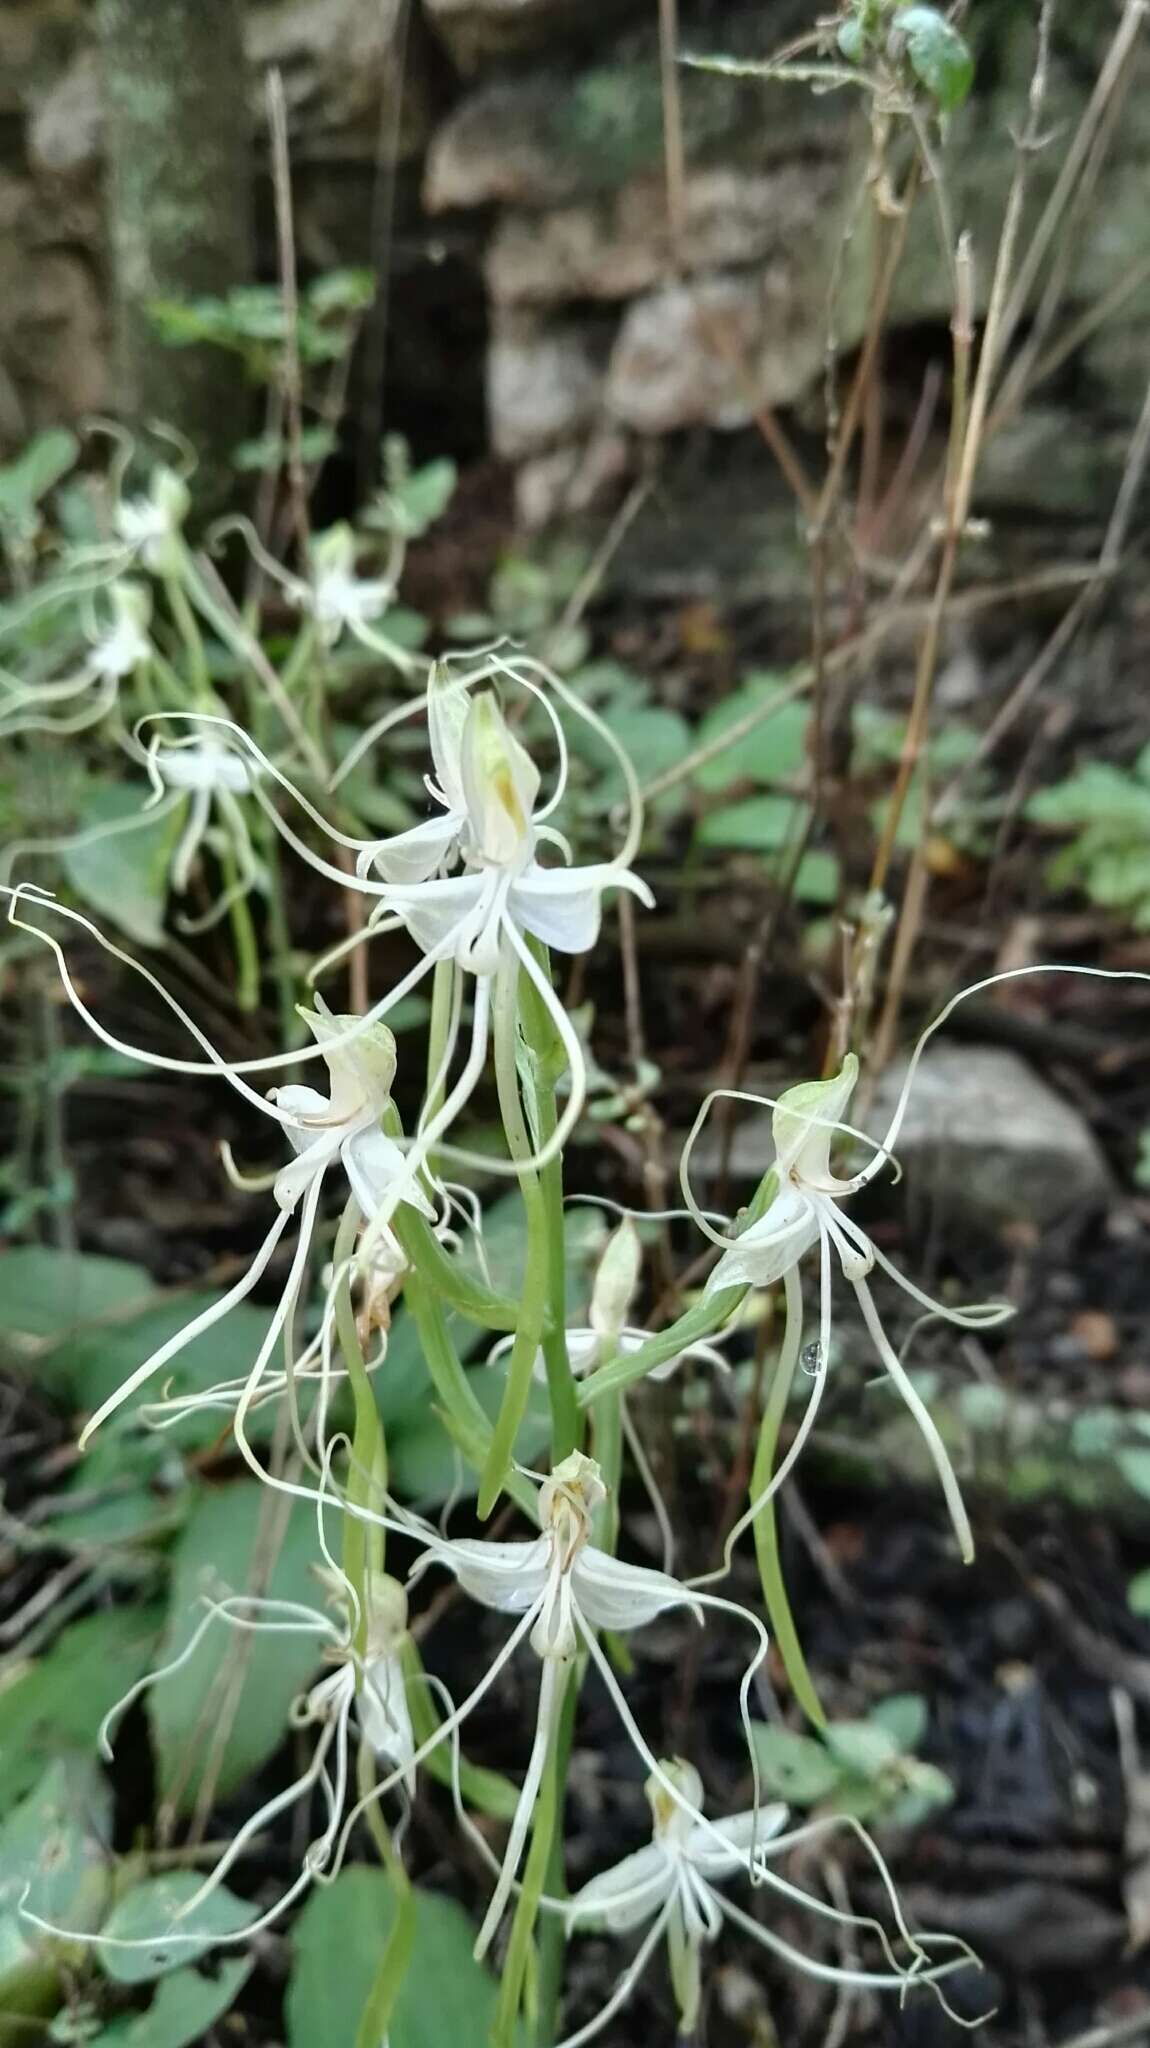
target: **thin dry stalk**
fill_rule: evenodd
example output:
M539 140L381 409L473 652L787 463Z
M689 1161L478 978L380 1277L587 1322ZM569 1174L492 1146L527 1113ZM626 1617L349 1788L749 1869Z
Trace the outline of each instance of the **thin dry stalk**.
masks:
M310 537L306 472L302 452L303 418L302 372L299 349L299 306L287 116L282 77L277 68L269 71L266 85L280 285L283 310L284 335L281 374L287 449L287 472L291 517L302 562L306 562Z

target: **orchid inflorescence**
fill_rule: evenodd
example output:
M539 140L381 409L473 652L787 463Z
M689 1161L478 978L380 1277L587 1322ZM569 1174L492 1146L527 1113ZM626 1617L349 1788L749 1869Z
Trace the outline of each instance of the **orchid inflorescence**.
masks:
M877 1266L928 1311L977 1328L1007 1313L1001 1304L961 1311L933 1301L892 1267L846 1206L891 1159L906 1097L878 1142L844 1123L858 1067L786 1090L773 1104L774 1154L746 1216L732 1224L699 1208L690 1181L691 1150L714 1096L704 1103L682 1159L684 1212L722 1252L702 1290L665 1329L641 1326L642 1220L626 1214L606 1238L583 1317L567 1314L562 1160L587 1098L586 1053L552 979L551 955L582 955L596 942L605 901L622 890L647 906L652 896L634 869L643 823L634 769L607 728L559 678L504 645L432 665L424 691L388 712L320 786L215 701L146 710L125 740L151 781L151 804L186 803L176 863L186 883L213 815L237 857L216 909L222 917L256 887L262 859L293 855L361 907L345 939L313 968L314 983L363 948L414 946L414 960L362 1009L334 1011L313 986L297 1014L308 1035L267 1056L225 1057L156 976L77 910L26 882L7 887L10 922L50 947L74 1011L106 1046L156 1069L220 1079L271 1125L272 1161L252 1173L225 1153L231 1179L270 1206L266 1234L241 1278L138 1366L88 1420L82 1442L140 1393L146 1422L173 1430L191 1412L217 1410L239 1455L271 1491L311 1504L326 1603L315 1608L234 1592L212 1599L181 1655L132 1690L172 1684L206 1631L288 1629L314 1636L322 1670L293 1717L313 1743L305 1769L250 1818L162 1939L179 1942L181 1922L274 1816L319 1794L324 1821L286 1895L222 1940L245 1940L339 1868L354 1824L365 1814L399 1857L421 1770L446 1779L462 1829L495 1878L475 1947L483 1955L510 1914L497 2035L509 2043L530 1977L532 1944L594 1929L643 1939L604 2008L566 2037L571 2048L605 2028L663 1942L684 2032L696 2024L705 1954L729 1922L777 1957L826 1981L899 1990L940 1983L967 1959L961 1942L911 1934L874 1844L894 1931L798 1888L781 1867L791 1849L838 1823L819 1817L797 1829L760 1795L749 1707L766 1680L767 1632L755 1611L704 1587L729 1572L738 1540L749 1529L760 1552L770 1503L811 1433L832 1358L833 1266L851 1287L880 1363L916 1419L940 1477L962 1554L970 1555L970 1530L945 1446L882 1323L869 1282ZM688 1582L674 1576L674 1535L627 1391L684 1370L725 1375L750 1294L782 1287L784 1315L775 1383L785 1399L800 1356L813 1359L810 1395L787 1456L772 1470L774 1435L761 1443L747 1508L729 1540L722 1571ZM742 1627L749 1652L731 1712L753 1791L746 1811L712 1820L693 1764L662 1759L627 1701L625 1638L661 1617L684 1629ZM392 1495L375 1382L388 1373L391 1309L401 1296L415 1324L440 1419L484 1523L500 1501L526 1519L526 1534L446 1533ZM605 1690L647 1784L654 1839L567 1897L562 1893L562 1808L575 1702L586 1674ZM522 1784L489 1809L509 1825L501 1856L477 1826L462 1743L469 1717L518 1655L538 1669ZM511 1625L494 1656L458 1704L422 1664L409 1624L409 1598L433 1572ZM398 723L423 712L430 742L429 817L387 837L351 830L337 794ZM133 969L195 1042L197 1058L126 1042L98 1016L70 962L58 920ZM614 850L582 863L561 829L570 718L583 719L617 758L625 792ZM173 1391L167 1369L275 1272L280 1293L243 1378ZM876 1970L809 1957L726 1895L730 1879L873 1934L884 1952ZM343 536L315 557L315 584L289 590L322 648L346 630L370 638L387 593L355 584L354 550ZM526 1238L521 1283L510 1297L492 1282L477 1202L447 1176L452 1167L517 1181ZM161 488L123 508L118 543L134 567L172 578L184 560L178 493ZM662 1569L616 1555L627 1450L663 1533ZM425 1072L417 1084L387 1021L421 984L431 991ZM492 1075L505 1151L477 1150L461 1128L466 1108ZM486 1330L491 1401L480 1401L456 1347L461 1320ZM551 1460L539 1475L520 1462L524 1419L545 1388ZM286 1404L288 1454L267 1454L250 1421L267 1404ZM819 1266L816 1337L806 1345L801 1269L810 1255ZM385 1568L390 1543L415 1553L404 1585ZM549 792L533 749L537 735L555 764ZM389 1797L400 1806L393 1837L381 1820ZM335 1191L340 1217L331 1242L326 1198Z

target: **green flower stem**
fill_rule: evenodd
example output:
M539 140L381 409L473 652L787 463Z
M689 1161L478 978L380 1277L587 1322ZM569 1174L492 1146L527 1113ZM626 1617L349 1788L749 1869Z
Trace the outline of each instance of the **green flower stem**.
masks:
M212 708L214 701L210 673L201 634L192 608L180 577L174 573L164 578L165 594L188 661L193 695L197 709Z
M345 1206L337 1232L333 1256L338 1279L334 1305L337 1336L353 1396L354 1422L347 1490L349 1505L375 1513L384 1512L387 1478L386 1442L355 1320L349 1266L360 1225L359 1207L352 1198ZM343 1568L358 1597L357 1652L365 1655L368 1620L368 1574L384 1569L385 1529L351 1514L344 1517L342 1555Z
M518 1176L526 1220L526 1251L518 1320L508 1364L506 1385L478 1492L477 1511L481 1519L489 1517L510 1470L515 1440L527 1407L535 1361L543 1337L552 1272L549 1210L537 1172L525 1166ZM513 957L502 962L496 980L493 1004L493 1039L497 1094L509 1151L513 1162L529 1159L533 1147L523 1114L517 1062L519 962Z
M577 1395L580 1407L587 1407L645 1377L652 1369L670 1360L689 1345L715 1335L739 1309L749 1290L743 1286L734 1286L700 1298L671 1325L652 1336L636 1351L610 1358L580 1385ZM777 1192L777 1180L773 1167L764 1177L742 1216L743 1229L761 1219Z
M427 1051L427 1086L424 1115L429 1123L441 1107L445 1095L446 1078L439 1073L447 1045L457 977L460 971L452 960L444 960L437 963L433 971Z
M558 1462L581 1445L583 1430L566 1345L566 1254L562 1159L557 1156L539 1170L547 1225L547 1321L542 1342L552 1420L552 1463ZM545 1004L527 974L520 976L521 1024L531 1079L531 1104L537 1144L542 1148L554 1134L557 1122L555 1085L566 1063L562 1044ZM542 972L550 976L550 965L545 948L536 947Z
M237 894L231 900L228 911L236 962L236 1003L240 1011L246 1014L253 1012L259 1005L261 977L260 956L249 901L246 894ZM220 869L226 891L234 888L239 878L234 850L225 838L219 852Z
M531 1840L501 1976L499 2001L491 2034L492 2048L513 2048L515 2028L532 1952L532 1939L555 1845L562 1847L561 1829L557 1827L566 1780L575 1692L569 1671L563 1675L562 1692L553 1716L541 1785L533 1819ZM548 2048L553 2038L553 2011L547 2015L547 2034L538 2032L545 2018L542 1998L538 1999L536 2040ZM560 1958L562 1953L563 1923L557 1919ZM555 1932L548 1914L543 1937Z
M307 667L316 645L316 630L314 620L308 618L302 625L294 643L281 670L281 684L286 695L290 696Z
M638 1349L608 1359L578 1386L577 1397L580 1407L596 1405L609 1396L617 1395L654 1369L677 1355L688 1345L715 1335L739 1308L749 1290L741 1286L724 1289L698 1301L671 1325L652 1336Z
M514 1330L519 1320L520 1306L518 1299L496 1293L465 1270L460 1260L445 1250L424 1218L409 1207L403 1210L403 1247L422 1275L452 1308L481 1327L503 1332Z
M508 1822L513 1818L518 1802L518 1790L509 1780L493 1770L473 1765L460 1753L457 1772L460 1794L469 1805L498 1820ZM429 1741L441 1724L415 1642L407 1635L399 1651L413 1733L417 1748ZM439 1747L430 1749L419 1768L449 1788L452 1784L454 1769L450 1740L445 1740Z
M582 1675L582 1662L572 1683L567 1686L558 1723L553 1763L544 1776L540 1804L549 1803L541 1814L537 1807L536 1825L524 1879L524 1889L534 1881L533 1860L536 1855L536 1841L545 1829L546 1853L542 1887L550 1898L566 1897L561 1815L574 1733L575 1714ZM536 2008L534 2019L534 2048L552 2048L557 2036L567 1932L565 1922L558 1914L548 1912L540 1926L537 1947Z
M377 1800L370 1797L376 1781L373 1755L366 1741L361 1743L357 1763L357 1788L364 1805L365 1819L394 1893L396 1910L357 2028L354 2048L376 2048L386 2040L398 1996L410 1963L415 1933L415 1893L383 1819Z
M754 1520L753 1534L764 1600L774 1637L796 1700L813 1725L823 1729L827 1722L802 1651L784 1583L779 1549L775 1500L770 1499ZM786 1317L782 1343L764 1407L750 1485L750 1500L756 1500L770 1483L780 1431L799 1359L802 1331L802 1301L797 1273L792 1269L785 1275Z
M594 1410L592 1443L594 1457L600 1468L608 1495L595 1512L592 1540L596 1546L614 1555L617 1548L619 1521L619 1493L622 1465L622 1395L615 1395L599 1403Z
M481 1472L490 1457L492 1431L490 1420L474 1393L453 1345L439 1298L418 1270L407 1234L412 1211L401 1204L391 1226L412 1263L404 1283L404 1298L415 1322L425 1362L441 1406L442 1421L467 1462ZM513 1473L508 1476L506 1490L533 1523L536 1519L535 1494L530 1482Z

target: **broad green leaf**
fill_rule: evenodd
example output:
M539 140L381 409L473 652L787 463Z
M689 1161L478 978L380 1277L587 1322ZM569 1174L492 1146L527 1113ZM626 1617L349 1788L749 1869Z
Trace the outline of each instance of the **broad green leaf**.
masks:
M1150 834L1150 791L1124 771L1105 762L1091 762L1073 775L1032 795L1026 806L1026 816L1035 823L1078 827L1098 823L1111 839L1128 835Z
M895 1735L889 1728L873 1719L869 1721L845 1721L828 1724L825 1733L827 1746L833 1758L845 1771L868 1780L875 1777L898 1756L900 1747Z
M1150 1618L1150 1568L1137 1573L1129 1582L1127 1589L1127 1603L1132 1613L1143 1618Z
M703 846L735 850L778 852L785 847L790 836L796 807L794 800L786 796L762 795L741 800L712 811L700 820L696 832L697 842Z
M949 112L961 105L968 95L974 78L974 60L968 45L956 28L933 6L913 5L899 10L897 25L906 38L908 56L915 74L934 99L942 112Z
M640 784L646 784L683 761L693 743L690 728L680 714L670 708L640 703L610 707L606 715L612 734L630 761ZM577 739L578 752L602 771L594 792L596 802L606 809L621 801L626 791L625 775L611 748L592 727L585 727Z
M898 1693L881 1700L870 1710L869 1721L888 1732L904 1755L916 1751L924 1739L928 1722L928 1710L926 1701L921 1695L913 1693Z
M36 510L41 501L75 464L80 452L77 437L66 428L54 428L37 435L13 462L0 469L0 524L6 524L26 535L36 531Z
M111 1790L100 1768L89 1758L75 1756L56 1760L0 1828L0 2040L9 2041L5 2020L53 2009L56 1961L76 1956L67 1945L37 1929L21 1912L22 1905L54 1924L81 1934L99 1925L111 1887ZM13 2046L24 2034L12 2029Z
M312 1894L293 1930L294 1963L286 1998L287 2048L355 2048L358 2025L395 1911L394 1894L384 1872L358 1865L345 1869L328 1889ZM496 2002L496 1981L471 1955L476 1928L454 1901L417 1889L414 1948L389 2031L389 2048L485 2048Z
M177 1970L163 1980L145 2012L116 2021L89 2041L88 2048L191 2048L209 2038L209 2030L230 2009L254 1965L247 1956L223 1960L209 1977L190 1967Z
M457 465L449 458L441 458L395 480L364 523L369 525L386 526L412 539L422 537L444 513L454 493L458 478Z
M35 1340L60 1339L90 1320L119 1312L154 1293L154 1285L145 1269L123 1260L38 1246L13 1247L0 1257L0 1332L20 1350L40 1349Z
M160 1346L185 1328L220 1296L213 1293L190 1292L160 1301L140 1316L85 1329L45 1358L42 1368L45 1384L68 1397L79 1411L91 1412ZM130 1414L165 1391L175 1396L202 1390L219 1382L246 1376L266 1334L271 1312L242 1302L177 1355L154 1382L141 1389L126 1412ZM176 1449L212 1442L227 1420L220 1412L208 1411L182 1419L169 1433ZM258 1438L268 1433L275 1415L269 1406L252 1416L252 1433Z
M161 1617L151 1608L108 1608L72 1623L43 1656L8 1678L0 1692L0 1753L5 1759L0 1778L0 1809L8 1807L34 1782L47 1761L64 1750L94 1751L100 1721L154 1660Z
M839 1763L822 1742L775 1724L753 1723L752 1733L764 1789L796 1806L810 1806L823 1799L838 1787L843 1773Z
M377 283L375 272L366 266L344 266L323 273L308 285L306 295L308 309L318 317L326 318L336 314L350 314L362 312L372 305Z
M1145 1498L1150 1498L1150 1450L1131 1447L1121 1447L1115 1454L1115 1462L1124 1479L1134 1492Z
M119 1898L100 1931L110 1942L97 1948L97 1957L107 1977L124 1984L137 1984L157 1979L192 1963L211 1948L219 1936L234 1933L258 1917L258 1909L221 1885L181 1920L175 1916L203 1886L202 1872L176 1870L139 1882ZM113 1942L148 1941L147 1948L119 1948ZM194 1942L185 1938L192 1935L203 1936Z
M903 1827L917 1827L940 1807L949 1804L954 1798L954 1786L947 1774L934 1765L912 1758L901 1764L902 1787L885 1808L884 1817L893 1824Z
M809 712L803 704L786 704L697 770L694 777L696 786L709 793L718 793L740 783L787 781L801 772L805 758L805 743ZM786 676L766 672L749 675L740 687L705 714L694 737L697 748L711 744L786 686Z
M837 34L837 42L840 53L851 63L858 64L862 62L866 53L866 40L862 26L857 19L848 19L840 25Z
M91 787L78 825L81 832L123 819L124 829L62 854L62 864L73 887L87 905L103 915L140 945L157 945L162 941L170 859L180 832L184 806L157 818L142 810L142 796L139 787L108 782Z
M318 1633L236 1631L219 1620L177 1676L154 1687L148 1697L162 1797L175 1797L182 1811L195 1802L205 1754L220 1735L221 1714L228 1724L217 1781L218 1796L226 1798L266 1761L285 1738L290 1703L317 1671L321 1645ZM178 1540L173 1553L168 1621L157 1662L168 1662L185 1647L204 1614L203 1597L255 1591L317 1608L323 1599L312 1568L318 1557L314 1516L301 1504L292 1504L271 1576L257 1586L257 1543L267 1528L266 1515L276 1518L284 1503L254 1479L204 1491ZM234 1695L228 1686L228 1672L239 1674Z
M829 852L813 849L802 856L795 874L793 893L798 901L821 907L831 906L838 900L839 868L836 856Z

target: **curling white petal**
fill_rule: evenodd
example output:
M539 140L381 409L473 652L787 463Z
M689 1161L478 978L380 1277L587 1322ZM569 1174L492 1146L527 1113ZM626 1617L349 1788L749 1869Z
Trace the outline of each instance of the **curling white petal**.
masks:
M467 807L461 768L462 740L470 703L469 691L445 669L434 668L429 678L427 690L427 715L430 746L436 777L452 812L465 817Z
M434 1559L451 1571L465 1591L484 1605L503 1613L524 1614L541 1598L547 1585L550 1547L544 1537L525 1542L492 1542L479 1539L454 1539L435 1546Z
M594 1626L620 1632L643 1626L671 1607L689 1607L701 1620L701 1612L688 1589L667 1574L619 1560L588 1544L572 1564L571 1578L580 1613Z
M377 1127L353 1134L343 1145L343 1163L351 1189L366 1219L370 1219L393 1187L407 1175L408 1164L406 1155L397 1144ZM403 1200L429 1218L435 1219L435 1209L412 1175Z
M419 947L426 953L445 947L468 931L471 921L489 890L488 876L482 874L470 874L388 889L384 904L401 918Z
M774 1283L817 1242L819 1231L818 1220L804 1196L794 1187L784 1185L761 1218L747 1227L723 1255L709 1277L704 1293L710 1295L733 1286L765 1287Z
M371 846L359 858L359 871L363 874L370 865L387 881L398 885L415 885L429 881L454 854L464 821L458 814L448 812Z
M788 1818L788 1809L783 1803L773 1803L756 1811L750 1809L734 1815L708 1822L705 1826L696 1823L689 1833L685 1852L693 1865L706 1877L716 1880L745 1868L752 1844L764 1843L782 1831ZM730 1846L726 1852L715 1840L716 1833L726 1838Z
M510 913L520 928L561 953L580 953L589 950L597 939L601 921L603 892L608 888L628 888L649 909L655 901L647 885L628 870L609 863L571 868L544 868L533 862L511 886L508 901Z
M652 1916L673 1891L676 1881L673 1865L659 1845L653 1841L591 1879L572 1896L568 1908L571 1921L578 1924L598 1923L611 1933L623 1933L634 1929Z

